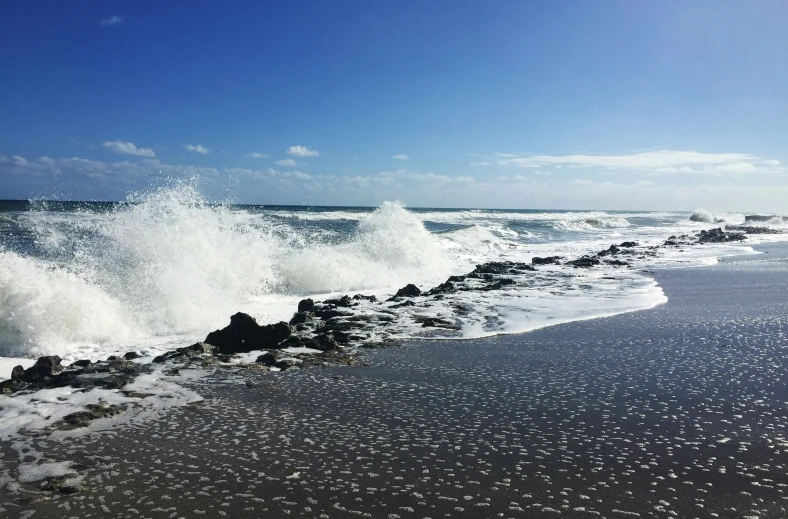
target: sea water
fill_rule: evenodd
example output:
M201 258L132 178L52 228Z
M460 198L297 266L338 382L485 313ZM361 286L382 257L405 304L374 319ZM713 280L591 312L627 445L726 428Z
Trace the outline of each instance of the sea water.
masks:
M385 299L409 282L426 290L485 261L530 261L533 256L561 256L569 260L630 240L645 246L662 244L670 235L695 234L701 229L744 223L746 215L676 212L446 209L411 208L394 200L373 208L256 206L208 203L194 185L181 185L131 197L125 203L57 202L0 202L0 357L28 358L57 353L67 362L83 358L96 360L133 350L149 356L203 339L208 332L226 325L232 313L244 311L263 323L289 319L301 298L363 293ZM634 261L630 267L601 266L583 270L564 265L539 267L540 275L521 280L504 291L458 293L430 304L429 313L438 316L460 309L460 330L425 330L411 319L413 309L397 309L384 337L474 337L526 331L553 324L649 308L667 300L661 289L647 273L650 268L707 264L722 256L752 252L749 245L781 235L757 235L742 243L659 249L655 256ZM784 228L783 218L756 224ZM0 378L7 377L12 362L5 362Z

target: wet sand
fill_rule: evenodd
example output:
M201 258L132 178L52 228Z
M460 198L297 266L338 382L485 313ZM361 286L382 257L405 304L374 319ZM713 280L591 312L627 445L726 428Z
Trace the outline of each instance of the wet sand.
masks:
M770 254L730 259L714 267L655 272L670 302L650 310L553 327L526 334L471 341L410 342L402 347L370 352L367 367L311 369L280 374L225 370L190 386L206 398L203 403L176 410L163 419L80 438L35 443L46 461L74 460L82 478L79 493L35 492L38 483L25 485L26 492L3 495L0 502L7 517L372 517L376 518L501 517L788 517L788 385L788 338L788 248L776 245L761 248Z

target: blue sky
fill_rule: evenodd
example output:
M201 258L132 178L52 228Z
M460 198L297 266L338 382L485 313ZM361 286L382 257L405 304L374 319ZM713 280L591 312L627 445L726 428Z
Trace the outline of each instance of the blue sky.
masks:
M0 22L0 198L57 197L76 199L123 199L131 191L151 189L173 178L198 176L208 198L252 203L374 205L393 197L415 206L543 208L684 209L788 211L788 30L788 3L777 1L634 2L630 1L235 2L54 1L8 2Z

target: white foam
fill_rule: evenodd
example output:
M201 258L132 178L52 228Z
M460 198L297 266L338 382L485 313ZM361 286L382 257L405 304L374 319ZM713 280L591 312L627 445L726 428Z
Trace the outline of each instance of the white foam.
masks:
M242 310L263 323L290 319L298 300L307 295L319 300L357 291L384 299L408 282L431 289L452 274L465 274L479 262L507 260L530 262L533 256L562 256L568 259L595 253L621 241L636 241L644 245L661 245L670 234L694 233L710 224L691 221L686 213L624 213L551 211L533 212L467 210L461 211L406 210L401 204L389 201L376 210L252 210L207 204L193 185L183 184L135 198L133 204L107 212L71 212L34 211L20 215L17 223L36 238L36 255L0 249L0 352L17 356L60 355L67 362L82 358L95 360L132 350L149 357L204 338L207 332L227 325L228 316ZM493 333L476 322L485 312L497 315L499 332L522 331L543 325L646 307L661 299L657 289L620 275L616 289L597 301L594 291L586 291L587 302L572 306L576 293L563 281L556 281L496 300L494 295L474 293L478 300L469 302L478 316L464 319L467 334ZM714 264L719 257L751 251L749 244L735 243L660 250L658 257L631 262L637 268ZM742 222L744 216L734 213L708 216L728 222ZM754 235L747 243L780 240L781 235ZM426 231L425 220L439 227L436 233ZM447 311L449 303L435 303L436 311ZM563 267L578 279L587 275ZM617 276L623 270L600 268ZM588 279L602 290L606 283ZM589 315L584 306L597 309Z
M73 463L69 461L64 462L53 462L37 464L35 463L23 463L18 466L18 481L25 483L32 482L74 473L71 467Z
M268 216L206 203L192 185L181 185L142 197L136 203L107 213L25 213L20 221L35 235L46 259L0 250L0 352L23 355L57 354L69 361L85 357L94 360L133 349L153 355L176 344L200 339L210 330L226 325L227 316L242 310L255 314L265 323L270 317L292 314L292 306L285 307L302 295L385 288L414 281L438 280L456 267L439 244L439 239L425 229L420 219L397 203L387 203L363 218L354 234L334 244L299 230L273 225Z
M70 387L46 389L10 396L0 395L0 441L10 441L34 434L41 434L54 423L73 413L86 410L88 405L109 405L126 407L125 413L114 417L96 420L89 427L72 431L54 431L49 437L56 438L86 434L92 431L110 428L120 423L149 418L174 407L203 400L198 394L184 387L182 383L197 380L207 375L206 371L197 369L181 370L180 375L165 375L163 366L158 366L149 374L140 375L123 390L151 395L145 398L127 397L117 390L94 388L88 390Z

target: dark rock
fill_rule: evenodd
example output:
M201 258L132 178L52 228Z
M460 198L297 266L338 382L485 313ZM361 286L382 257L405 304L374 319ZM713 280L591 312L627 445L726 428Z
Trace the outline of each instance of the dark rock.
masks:
M269 352L265 352L258 357L255 362L267 366L272 366L277 362L277 357L273 353Z
M213 354L215 347L209 343L203 342L198 342L186 348L189 350L199 354Z
M601 263L598 259L588 256L584 256L579 259L567 262L567 264L571 265L577 268L587 268L599 265Z
M121 357L120 357L116 355L111 355L113 356L109 356L107 359L108 362L113 362L122 360Z
M557 256L553 256L549 257L532 257L532 264L535 265L558 264L560 264L560 260L564 258Z
M630 265L626 262L619 260L607 260L603 262L608 265L617 266L627 266Z
M781 234L782 231L766 227L760 227L737 225L726 225L726 231L734 231L743 232L747 234Z
M608 249L601 251L596 256L601 257L609 255L614 255L620 252L620 249L615 245L611 245Z
M87 359L82 359L74 362L69 366L72 367L84 368L91 365L91 361Z
M677 246L679 245L676 241L672 240L668 239L670 240L666 240L663 245L668 246Z
M524 271L534 271L535 269L530 265L523 263L506 261L502 262L491 262L480 265L477 265L472 274L504 274L517 273L513 271L519 270Z
M447 280L447 281L433 288L425 294L429 296L439 294L454 293L457 289L454 284L451 280Z
M414 302L411 300L405 300L404 302L397 304L391 306L390 308L399 308L411 306L416 306Z
M136 352L131 351L126 353L123 357L123 359L127 360L131 360L136 359L142 357Z
M225 354L245 353L250 351L276 348L278 344L289 337L292 333L292 328L284 322L260 326L253 317L239 312L231 317L230 325L222 329L209 333L204 342L216 347L220 353Z
M10 380L0 381L0 394L5 395L10 395L27 387L29 387L27 383L21 380L17 379L8 379Z
M377 300L376 296L372 295L368 296L360 294L355 294L352 299L355 300L366 300L372 302L377 302Z
M773 215L745 215L745 222L764 222L769 221L775 218L780 218ZM785 220L787 217L781 217Z
M338 299L332 299L323 301L324 304L331 305L337 307L343 307L348 308L352 306L352 301L349 296L345 295Z
M421 291L418 287L413 284L409 284L404 287L398 290L394 297L416 297L421 295Z
M303 361L293 358L284 358L276 361L274 366L282 370L284 370L301 367Z
M308 298L308 299L301 300L298 305L298 312L306 312L311 311L314 306L314 302L313 300Z
M158 356L157 356L152 359L152 363L162 363L166 361L167 360L165 356L161 355L160 355Z
M414 319L417 322L421 323L422 327L434 327L459 330L461 327L453 322L443 319L435 317L415 316Z
M324 307L319 309L315 309L314 314L317 317L321 319L326 320L336 317L349 316L353 314L351 313L334 309L331 309L327 307Z
M335 339L333 334L328 333L326 334L321 334L317 335L313 338L315 342L315 349L322 351L331 351L339 349L339 345Z
M741 233L727 233L720 228L715 228L717 229L705 230L700 231L698 238L698 243L720 243L746 240L746 236Z
M51 429L65 430L70 430L89 426L92 421L96 419L114 416L124 412L127 408L120 406L106 404L102 405L92 404L87 404L84 411L75 412L68 415L50 426Z
M23 366L21 365L17 365L12 369L11 376L11 380L21 380L22 377L25 371Z
M289 324L294 325L305 323L313 318L311 315L305 312L296 312L292 317L289 322Z
M638 242L630 241L625 241L620 244L619 247L624 248L628 248L635 247L639 245Z
M493 290L497 290L510 285L515 284L514 280L507 278L503 278L498 280L494 283L490 285L485 286L482 290L489 291Z
M19 380L30 383L40 382L59 373L64 369L61 365L61 358L58 356L45 356L39 358L34 366L31 367L26 370L19 376Z

